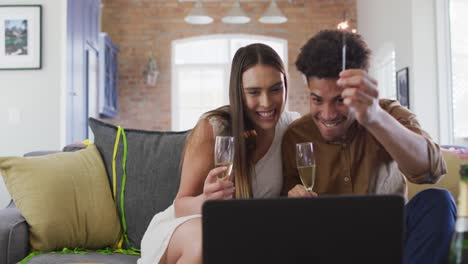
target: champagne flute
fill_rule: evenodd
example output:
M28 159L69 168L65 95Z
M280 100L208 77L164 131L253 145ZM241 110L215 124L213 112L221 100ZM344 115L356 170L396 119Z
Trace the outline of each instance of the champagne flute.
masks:
M296 163L299 173L301 181L307 192L312 192L314 185L315 181L315 177L316 167L313 149L313 144L310 142L306 142L304 143L300 143L296 144Z
M216 136L215 143L215 158L214 156L215 162L215 167L227 167L227 169L224 173L217 175L218 181L223 179L231 174L232 170L234 155L234 137L230 136Z

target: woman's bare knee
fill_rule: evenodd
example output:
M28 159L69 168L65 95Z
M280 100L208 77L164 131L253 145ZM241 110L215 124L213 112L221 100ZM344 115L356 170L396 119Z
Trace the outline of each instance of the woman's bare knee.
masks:
M201 218L194 218L180 225L174 232L172 236L165 254L166 257L160 261L160 264L171 264L194 263L201 263L202 259L201 222Z

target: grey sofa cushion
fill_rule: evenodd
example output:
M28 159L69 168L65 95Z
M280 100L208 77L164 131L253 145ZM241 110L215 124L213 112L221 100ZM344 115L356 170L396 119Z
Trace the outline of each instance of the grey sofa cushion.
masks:
M50 254L45 254L36 256L30 259L26 264L46 264L85 263L98 263L121 264L136 264L138 257L129 255L117 254L105 255L97 253L79 254L52 254L48 253Z
M21 214L18 209L14 208L6 208L4 209L0 209L0 263L7 264L12 264L16 263L22 259L28 254L29 250L29 239L28 226L24 218Z
M132 247L140 248L141 240L148 225L154 215L171 205L178 190L180 178L179 166L182 153L188 131L178 132L147 131L132 129L125 129L127 140L128 150L126 167L127 171L127 179L125 188L124 203L128 237ZM117 132L117 127L92 118L90 118L89 123L94 135L94 141L103 159L112 188L112 158L115 140ZM122 174L123 141L121 137L116 160L117 184L117 199L120 215L120 195Z

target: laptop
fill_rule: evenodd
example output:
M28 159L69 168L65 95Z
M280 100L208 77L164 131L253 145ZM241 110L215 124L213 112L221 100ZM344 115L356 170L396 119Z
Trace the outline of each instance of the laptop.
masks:
M346 263L366 263L395 264L402 263L404 234L404 199L399 196L388 195L376 196L336 196L302 199L289 199L285 198L241 200L209 201L204 204L202 212L203 218L203 263L208 264L311 263L315 264Z

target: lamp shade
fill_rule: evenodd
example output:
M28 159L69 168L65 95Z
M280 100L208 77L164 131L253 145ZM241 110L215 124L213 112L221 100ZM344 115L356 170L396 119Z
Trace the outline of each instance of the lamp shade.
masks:
M273 0L263 15L259 20L261 23L270 24L279 24L287 22L287 19L282 13L278 7L275 1Z
M196 24L200 25L209 24L213 22L213 18L207 15L205 10L204 10L200 1L197 1L194 6L190 13L184 18L185 21L190 24Z
M226 15L222 19L223 23L238 24L244 24L250 22L250 19L242 9L238 0L234 2L232 7Z

